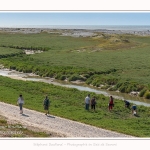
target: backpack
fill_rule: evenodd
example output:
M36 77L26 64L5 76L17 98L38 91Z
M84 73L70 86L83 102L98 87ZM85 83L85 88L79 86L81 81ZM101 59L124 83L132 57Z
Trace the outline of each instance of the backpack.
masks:
M44 101L44 105L47 106L49 105L49 99L45 99Z

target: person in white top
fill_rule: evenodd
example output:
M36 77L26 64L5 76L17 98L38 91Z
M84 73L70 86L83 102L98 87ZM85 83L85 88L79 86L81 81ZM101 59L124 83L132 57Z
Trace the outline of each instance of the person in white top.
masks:
M20 114L23 114L23 108L24 100L21 94L20 93L18 100L17 99L17 103L19 106L20 110Z
M90 102L90 94L88 94L88 95L85 99L85 109L88 110L89 110Z

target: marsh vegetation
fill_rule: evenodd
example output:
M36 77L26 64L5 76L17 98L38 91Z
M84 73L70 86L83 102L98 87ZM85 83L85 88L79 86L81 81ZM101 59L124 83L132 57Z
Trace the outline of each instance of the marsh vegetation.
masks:
M2 32L0 34L0 64L3 64L6 68L13 69L21 72L32 73L45 77L52 77L61 80L74 81L79 80L88 85L114 91L119 91L125 93L129 93L133 91L139 92L139 96L150 99L150 76L149 72L150 64L149 54L150 46L150 36L141 36L130 34L108 34L99 32L95 32L93 36L81 36L77 37L62 35L62 32L54 31L57 33L48 33L46 32L25 34L21 33L13 33L13 34ZM43 83L26 82L9 79L4 77L0 77L1 81L0 86L1 90L0 99L3 101L14 104L14 100L18 96L18 92L24 94L27 100L26 107L32 109L43 111L42 108L41 100L45 94L49 94L52 100L52 105L51 110L54 115L56 115L96 126L140 137L149 137L148 129L150 122L150 109L140 105L138 108L139 117L132 116L131 111L124 108L123 102L118 100L115 101L115 107L112 113L108 112L107 106L108 104L108 98L102 95L91 94L96 96L98 102L97 105L97 112L85 112L84 107L84 97L89 93L79 91L75 89L69 89ZM36 53L33 55L27 55L24 53L24 49L31 50L39 50L44 51L41 53ZM9 90L9 95L7 94Z

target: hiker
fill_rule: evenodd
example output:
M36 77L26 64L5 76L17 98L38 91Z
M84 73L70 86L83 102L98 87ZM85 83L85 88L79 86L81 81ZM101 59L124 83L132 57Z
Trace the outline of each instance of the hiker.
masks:
M91 101L91 110L92 108L95 112L96 99L95 96L94 96Z
M88 94L88 95L85 99L85 109L88 110L89 110L90 100L90 94Z
M126 108L130 108L130 101L129 103L126 99L125 101L124 99L125 105Z
M110 96L110 100L108 105L109 111L113 109L112 108L114 107L114 101L112 96Z
M48 96L46 96L43 102L44 109L45 111L45 115L49 114L49 113L50 99L49 101Z
M20 110L20 114L23 114L23 108L24 100L22 94L20 94L18 100L17 99L17 103L19 106Z
M132 114L135 115L137 114L137 109L136 105L133 105L132 108Z

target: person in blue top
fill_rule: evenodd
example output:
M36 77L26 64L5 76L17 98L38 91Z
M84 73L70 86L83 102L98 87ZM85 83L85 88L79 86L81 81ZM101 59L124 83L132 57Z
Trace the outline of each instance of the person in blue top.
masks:
M137 107L138 106L134 105L132 107L132 114L135 115L137 114Z

